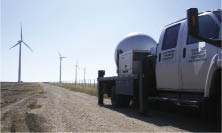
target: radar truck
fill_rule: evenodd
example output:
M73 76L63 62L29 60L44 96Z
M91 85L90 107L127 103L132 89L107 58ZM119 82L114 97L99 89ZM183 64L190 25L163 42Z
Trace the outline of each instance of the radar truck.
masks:
M109 77L105 77L105 70L98 70L98 104L103 105L103 97L105 93L111 98L111 102L114 107L127 107L132 99L136 100L139 106L139 112L144 114L149 107L147 103L154 100L167 101L173 102L179 105L194 105L201 108L202 112L210 117L216 117L220 122L221 114L221 70L222 62L221 58L222 54L221 41L221 16L222 12L220 9L213 11L209 11L198 13L198 8L191 8L187 10L187 18L178 21L168 25L163 28L158 45L150 36L140 33L135 33L127 35L118 45L115 52L115 58L118 76Z

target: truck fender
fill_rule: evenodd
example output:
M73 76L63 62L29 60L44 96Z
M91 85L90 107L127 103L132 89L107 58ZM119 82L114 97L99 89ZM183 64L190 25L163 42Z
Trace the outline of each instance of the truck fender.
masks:
M209 67L206 79L205 86L205 90L204 97L209 97L210 91L211 81L213 77L214 73L217 69L221 68L222 64L221 63L221 53L219 54L214 55L209 66Z

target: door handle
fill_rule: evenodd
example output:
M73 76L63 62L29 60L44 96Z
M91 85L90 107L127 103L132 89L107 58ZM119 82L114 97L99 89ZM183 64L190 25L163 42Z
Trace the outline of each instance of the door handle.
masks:
M159 63L161 60L161 53L159 53Z
M186 56L186 48L183 48L183 58L187 57Z

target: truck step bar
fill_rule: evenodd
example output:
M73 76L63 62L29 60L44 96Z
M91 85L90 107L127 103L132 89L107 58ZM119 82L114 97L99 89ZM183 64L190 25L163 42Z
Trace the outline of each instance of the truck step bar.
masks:
M158 97L154 96L156 97L148 97L148 100L152 100L165 101L172 102L178 105L182 105L181 104L199 106L202 101L187 100L179 99L170 98L162 97Z

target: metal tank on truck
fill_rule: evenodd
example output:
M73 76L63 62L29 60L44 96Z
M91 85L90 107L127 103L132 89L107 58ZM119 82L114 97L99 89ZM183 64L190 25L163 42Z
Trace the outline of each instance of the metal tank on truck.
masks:
M143 33L135 32L127 34L121 41L120 41L115 50L115 62L118 68L118 51L120 55L122 53L123 53L127 51L134 50L145 50L149 51L153 54L155 54L156 50L157 43L156 42L153 38L148 35L147 35Z

